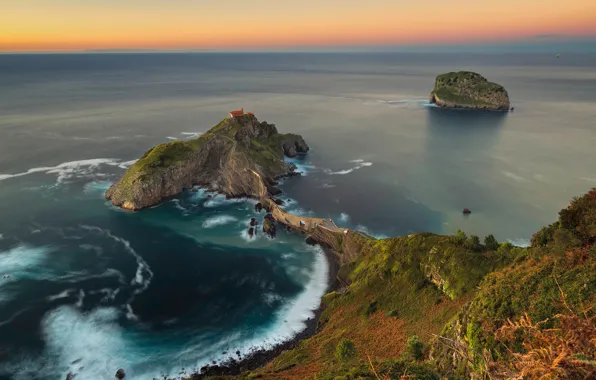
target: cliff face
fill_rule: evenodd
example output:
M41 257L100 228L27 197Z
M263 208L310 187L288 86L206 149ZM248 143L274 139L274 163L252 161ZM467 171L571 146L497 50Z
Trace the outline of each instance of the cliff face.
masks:
M276 178L293 173L295 167L284 162L284 155L292 157L309 149L301 136L292 134L280 134L274 125L259 121L251 114L237 119L226 118L199 138L188 141L179 141L158 145L148 151L116 182L106 191L106 198L115 205L130 210L139 210L157 204L164 198L178 194L184 189L196 185L233 197L247 196L261 199L274 187Z
M472 72L461 71L459 72L451 72L437 76L434 88L430 95L430 102L442 107L449 108L464 108L490 110L509 110L510 106L510 102L508 94L504 87L498 84L490 82L484 77L479 74Z

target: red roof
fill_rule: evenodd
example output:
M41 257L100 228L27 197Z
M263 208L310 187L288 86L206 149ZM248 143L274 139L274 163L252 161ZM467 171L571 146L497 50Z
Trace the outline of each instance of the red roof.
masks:
M240 117L244 116L244 111L242 110L233 110L235 111L231 111L230 114L234 117Z

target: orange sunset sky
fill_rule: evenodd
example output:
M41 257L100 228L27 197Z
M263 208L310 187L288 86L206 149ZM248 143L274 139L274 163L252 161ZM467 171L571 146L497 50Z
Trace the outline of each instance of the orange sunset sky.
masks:
M596 36L596 0L503 0L499 1L463 0L307 0L294 1L274 0L37 0L0 0L0 51L43 51L99 49L273 49L297 46L339 46L449 44L520 40L552 36L570 38Z

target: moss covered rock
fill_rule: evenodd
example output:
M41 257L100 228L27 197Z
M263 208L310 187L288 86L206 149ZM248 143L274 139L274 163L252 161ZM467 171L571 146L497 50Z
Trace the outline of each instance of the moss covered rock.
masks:
M465 71L451 72L437 76L435 82L434 88L430 95L430 102L442 107L451 108L462 108L506 111L510 109L510 102L508 94L504 87L498 84L489 81L478 73Z
M276 178L293 173L295 166L284 162L284 154L291 155L308 151L308 147L301 136L292 134L279 134L274 124L259 122L253 114L239 118L226 118L197 139L161 144L150 149L115 183L106 191L106 198L115 205L130 210L137 210L157 204L164 198L178 194L186 188L198 185L210 190L219 192L230 197L245 197L262 198L273 190Z

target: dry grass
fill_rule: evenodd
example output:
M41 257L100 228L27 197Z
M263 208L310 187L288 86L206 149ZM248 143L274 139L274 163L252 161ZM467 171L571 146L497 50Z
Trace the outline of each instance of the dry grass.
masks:
M515 322L509 321L494 334L497 340L506 344L515 341L521 335L523 339L522 343L525 353L512 353L513 360L507 365L501 363L496 365L496 373L503 373L514 379L585 379L596 378L596 321L594 317L571 315L557 315L553 318L559 327L547 329L540 327L548 321L546 320L535 324L527 314Z

